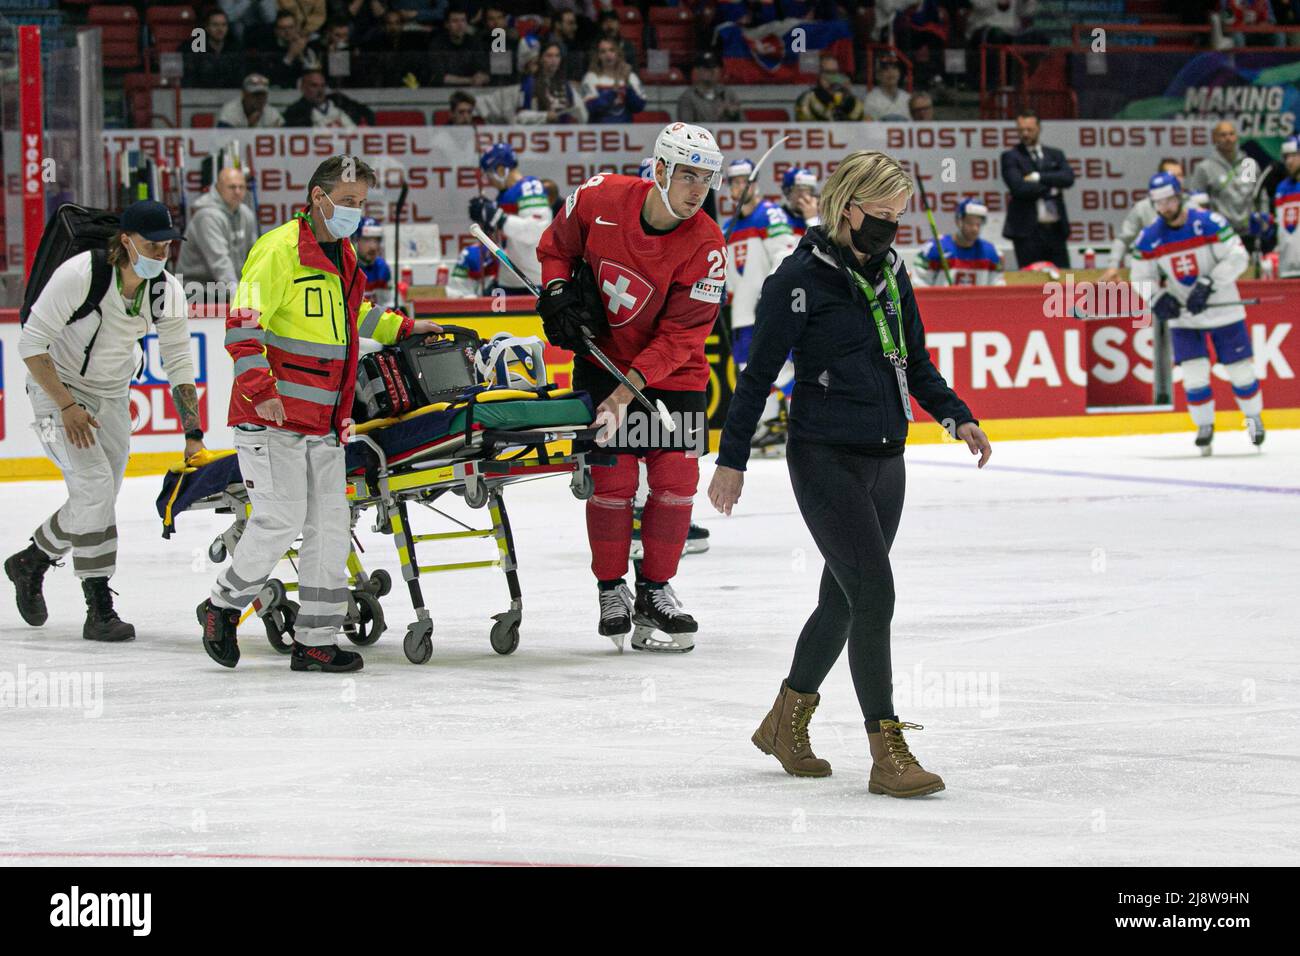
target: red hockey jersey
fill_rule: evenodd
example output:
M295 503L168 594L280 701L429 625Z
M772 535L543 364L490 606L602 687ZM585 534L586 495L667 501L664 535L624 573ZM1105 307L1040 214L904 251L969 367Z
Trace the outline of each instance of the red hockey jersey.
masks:
M722 233L714 220L698 212L665 235L647 235L640 222L641 210L652 183L635 177L607 174L594 176L567 198L564 209L544 233L536 252L542 268L543 284L559 278L570 279L576 260L585 258L595 274L611 331L594 342L624 373L634 367L651 387L673 391L697 391L707 388L709 372L704 345L714 325L725 288L726 261Z

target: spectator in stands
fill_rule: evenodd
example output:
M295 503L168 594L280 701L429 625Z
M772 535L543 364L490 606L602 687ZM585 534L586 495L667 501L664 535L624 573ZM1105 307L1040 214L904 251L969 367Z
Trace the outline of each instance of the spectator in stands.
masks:
M1050 40L1043 32L1031 29L1031 19L1037 8L1037 0L970 0L971 11L967 23L968 44L977 48L983 43L996 44L1021 43L1046 44Z
M562 56L562 47L557 41L547 41L542 47L535 72L524 77L520 84L514 121L521 124L546 124L587 123L588 116L580 88L566 77Z
M945 49L948 45L950 16L946 6L955 6L963 0L897 0L895 5L902 7L892 23L894 42L909 60L914 68L913 82L917 86L928 86L940 81ZM879 17L882 4L878 0L876 10Z
M316 47L317 55L330 85L337 87L348 83L352 76L353 63L350 25L343 21L333 21L326 24L322 34L322 40Z
M625 59L622 48L616 41L603 37L598 43L594 56L593 68L583 77L582 90L590 123L630 123L634 114L643 110L646 103L639 78Z
M215 185L191 205L178 265L178 273L192 299L192 282L205 284L203 301L210 304L227 302L231 300L247 255L258 235L254 211L245 203L247 184L244 170L229 167L219 171Z
M229 18L223 10L214 7L204 18L200 37L183 40L178 49L183 55L184 66L183 83L188 88L206 88L231 89L238 86L244 71L244 53L240 44L231 37Z
M389 7L400 12L409 26L416 25L424 29L430 29L445 20L446 12L449 5L448 0L390 0Z
M490 81L492 85L518 84L521 70L515 66L515 52L519 44L518 32L509 24L508 13L504 4L498 0L487 4L482 11L481 37L488 49Z
M553 26L546 39L560 42L568 80L580 81L586 72L588 59L587 50L590 44L583 44L581 37L581 26L577 13L571 9L564 9L556 12L553 18Z
M886 53L879 57L876 68L876 84L867 94L863 102L863 110L866 118L888 121L900 121L909 119L909 93L900 88L901 68L896 56Z
M461 90L456 90L451 94L449 108L449 116L448 125L456 125L473 126L475 121L476 101L472 95Z
M342 4L343 8L338 17L350 23L352 28L352 39L354 44L361 45L365 39L382 26L383 20L389 8L383 0L346 0Z
M624 61L631 65L637 63L636 46L622 34L621 21L618 9L606 9L600 13L598 21L598 40L608 40L618 45L622 52Z
M387 10L383 16L381 25L362 40L363 55L358 65L366 85L376 87L393 87L405 85L408 75L418 84L428 84L428 37L421 29L409 30L400 11Z
M457 5L450 8L447 14L443 30L435 34L430 49L432 58L431 73L434 85L453 86L484 86L489 80L487 47L469 31L468 13L465 6Z
M924 92L916 92L909 98L908 105L910 118L914 121L926 122L935 120L932 96Z
M261 52L260 63L273 85L280 88L292 88L296 86L302 73L308 69L320 69L321 65L317 53L310 47L308 35L300 31L294 14L284 11L277 16L273 31L259 48Z
M292 127L336 128L351 129L358 126L373 125L375 121L374 113L366 106L340 92L329 92L324 73L317 68L304 71L299 83L301 98L286 109L284 113L285 126Z
M854 121L864 119L863 103L853 94L849 77L841 71L837 57L827 55L820 58L820 68L817 85L800 95L795 106L795 119L801 121Z
M1003 229L1003 237L1013 240L1018 268L1022 269L1035 262L1047 260L1062 268L1069 268L1069 256L1066 244L1069 226L1063 191L1073 186L1074 174L1062 150L1040 145L1041 131L1039 119L1032 110L1023 110L1017 115L1016 123L1021 142L1018 146L1002 153L1000 162L1003 179L1012 195Z
M711 124L719 122L736 122L742 119L741 105L734 91L721 85L721 66L716 54L709 52L699 54L691 73L692 85L680 97L677 106L677 119L682 122L697 124Z
M255 36L273 25L277 18L277 0L221 0L220 7L227 15L232 35L237 42L250 47Z
M279 6L282 11L290 13L294 17L296 25L303 34L309 37L319 31L324 25L327 19L329 5L326 0L279 0Z
M261 74L251 73L243 79L241 96L224 104L217 117L216 126L224 128L278 128L285 124L284 116L274 107L268 104L269 92L269 80Z

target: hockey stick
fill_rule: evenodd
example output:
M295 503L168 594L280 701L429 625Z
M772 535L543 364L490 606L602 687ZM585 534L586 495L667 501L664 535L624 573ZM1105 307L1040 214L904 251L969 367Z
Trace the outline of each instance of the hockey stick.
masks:
M595 346L585 326L582 330L584 341L591 354L605 369L612 376L631 391L636 399L642 403L646 409L658 416L665 429L671 433L677 429L665 404L660 400L654 403L621 372L604 353ZM535 297L540 297L540 291L522 272L498 244L492 240L478 224L474 223L470 227L471 234L490 251L497 260L514 274Z
M949 286L954 285L947 257L943 249L937 227L924 185L922 175L917 164L913 163L916 173L916 181L919 188L921 202L926 214L936 249L939 254L942 268Z
M400 283L401 279L400 264L401 249L400 236L400 227L409 189L405 176L403 174L401 189L396 203L394 225L394 261L392 278L393 288L393 309L399 309Z
M730 224L731 228L724 233L724 244L728 243L732 234L739 222L740 216L744 206L751 197L753 186L763 165L775 149L786 141L790 137L784 136L774 142L760 158L754 166L750 173L733 217Z

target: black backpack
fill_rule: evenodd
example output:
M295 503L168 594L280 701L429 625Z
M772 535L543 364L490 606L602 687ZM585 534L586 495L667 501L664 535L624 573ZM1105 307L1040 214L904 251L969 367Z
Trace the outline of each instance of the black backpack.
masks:
M33 262L20 312L20 323L26 323L33 305L55 271L62 263L76 255L88 251L92 253L92 279L87 298L70 317L69 322L79 320L97 309L112 283L113 269L107 260L107 243L120 229L120 217L116 213L65 203L57 208L44 229Z

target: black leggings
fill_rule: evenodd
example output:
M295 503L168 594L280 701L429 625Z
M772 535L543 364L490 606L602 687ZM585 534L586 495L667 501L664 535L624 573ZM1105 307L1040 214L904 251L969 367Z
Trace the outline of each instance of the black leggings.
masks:
M788 439L787 460L797 504L825 562L818 603L799 637L787 682L792 690L815 694L848 642L851 675L865 720L893 718L890 631L895 594L889 554L901 516L905 490L904 456L873 457L845 447Z

